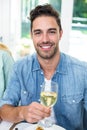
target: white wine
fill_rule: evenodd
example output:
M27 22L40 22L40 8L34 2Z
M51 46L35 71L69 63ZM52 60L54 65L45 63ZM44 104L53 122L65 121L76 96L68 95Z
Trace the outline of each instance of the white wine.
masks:
M57 93L55 92L43 92L45 91L41 92L41 96L40 94L41 99L40 99L42 104L46 106L51 107L56 103L57 97Z
M53 107L56 102L58 98L58 83L51 80L52 79L49 80L45 78L43 84L42 82L40 97L41 104L45 106L49 107ZM54 123L54 118L53 120L54 116L54 115L53 111L54 112L52 108L51 109L52 111L52 113L48 119L47 117L43 120L39 121L39 125L45 127L46 128L50 127L51 129L51 127Z

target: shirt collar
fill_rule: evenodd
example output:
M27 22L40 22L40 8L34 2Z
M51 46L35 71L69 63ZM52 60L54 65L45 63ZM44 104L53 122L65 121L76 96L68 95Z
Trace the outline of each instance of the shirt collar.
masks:
M64 53L60 53L60 60L56 70L56 72L63 74L67 74L68 73L67 69L68 71L67 66L67 61L66 57Z
M67 61L65 55L66 54L60 53L60 60L58 66L57 64L56 72L63 74L67 74ZM35 53L33 56L34 59L33 64L32 71L41 70L41 68L37 58L37 55Z
M40 66L37 56L36 52L35 55L34 53L32 60L33 58L33 64L32 71L40 70L41 69Z

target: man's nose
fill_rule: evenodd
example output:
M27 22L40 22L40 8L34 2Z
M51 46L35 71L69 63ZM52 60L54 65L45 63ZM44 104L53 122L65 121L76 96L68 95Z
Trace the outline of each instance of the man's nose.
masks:
M42 37L43 42L45 42L49 41L49 37L47 33L46 33L44 34L43 35L43 39Z

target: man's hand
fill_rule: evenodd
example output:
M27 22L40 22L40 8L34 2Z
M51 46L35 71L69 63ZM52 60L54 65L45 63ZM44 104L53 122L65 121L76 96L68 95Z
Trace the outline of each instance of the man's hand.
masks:
M50 116L51 109L40 104L36 102L31 103L29 106L23 106L23 108L21 112L20 111L20 116L25 120L30 123L35 123L44 118Z

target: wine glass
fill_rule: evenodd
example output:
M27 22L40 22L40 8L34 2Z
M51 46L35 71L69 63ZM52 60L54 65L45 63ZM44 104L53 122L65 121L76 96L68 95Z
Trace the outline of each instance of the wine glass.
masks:
M41 104L46 105L44 106L51 107L52 108L55 104L57 100L58 92L58 84L57 83L52 81L53 80L48 80L46 78L42 85L41 89L40 98ZM53 123L50 117L47 117L42 120L38 122L39 126L47 127L51 127L53 124Z

